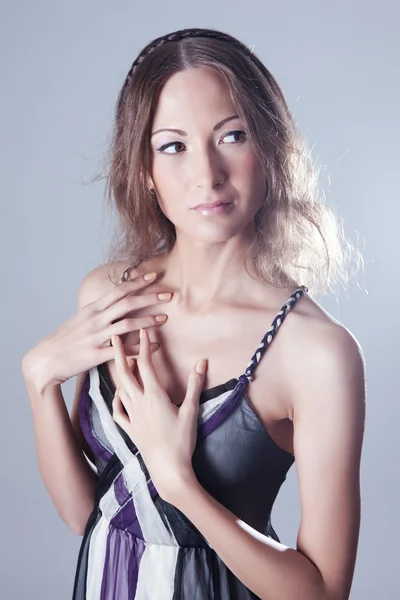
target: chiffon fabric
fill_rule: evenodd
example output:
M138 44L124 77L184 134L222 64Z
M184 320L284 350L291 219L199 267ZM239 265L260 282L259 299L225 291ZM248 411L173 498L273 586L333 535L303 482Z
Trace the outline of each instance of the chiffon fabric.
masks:
M112 416L112 402L115 390L105 363L90 370L82 388L79 408L82 431L93 452L99 477L93 510L87 522L78 557L73 590L73 600L253 600L258 597L232 573L193 523L176 507L160 498L138 449ZM211 495L239 518L263 534L280 541L271 524L271 512L275 500L295 457L276 444L248 402L245 389L252 379L252 374L273 340L279 328L298 299L308 291L307 286L300 286L281 307L242 375L202 392L199 400L198 435L192 462L195 474L200 483Z

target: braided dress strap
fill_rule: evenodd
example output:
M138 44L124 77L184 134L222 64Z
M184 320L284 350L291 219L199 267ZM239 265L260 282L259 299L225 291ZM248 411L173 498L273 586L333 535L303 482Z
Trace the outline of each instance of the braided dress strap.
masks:
M268 347L271 343L279 328L285 319L288 313L299 298L307 292L308 292L308 287L304 285L300 285L282 307L281 309L274 319L269 329L266 333L251 359L244 373L239 377L239 381L246 384L252 380L252 375L255 369Z

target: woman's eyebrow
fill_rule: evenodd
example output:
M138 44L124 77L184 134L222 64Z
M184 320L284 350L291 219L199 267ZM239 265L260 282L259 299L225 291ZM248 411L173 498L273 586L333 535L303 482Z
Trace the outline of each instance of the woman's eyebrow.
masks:
M176 133L179 135L183 136L187 136L187 132L183 130L171 128L164 128L154 131L151 135L151 137L157 133L164 131L168 131ZM218 130L227 122L234 119L238 119L241 118L237 115L233 115L231 116L226 118L219 122L213 127L213 131L217 131Z

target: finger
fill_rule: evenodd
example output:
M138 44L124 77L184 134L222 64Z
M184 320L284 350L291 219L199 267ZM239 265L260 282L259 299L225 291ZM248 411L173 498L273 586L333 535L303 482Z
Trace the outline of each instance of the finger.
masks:
M136 364L137 361L136 360L134 357L127 357L128 366L131 373L134 371Z
M122 412L123 417L126 423L129 423L132 417L133 403L129 395L123 388L117 386L116 392L117 400L117 404L119 404Z
M161 386L160 382L155 371L152 361L150 346L150 339L147 330L142 328L140 331L140 336L139 355L137 362L143 384L145 390Z
M124 347L124 351L128 358L129 357L135 357L135 358L139 356L140 345L138 344L124 344L123 347ZM160 344L156 342L152 343L151 344L151 352L155 352L160 346Z
M151 279L144 279L145 274L141 273L137 271L133 279L119 283L108 292L96 300L92 305L95 308L100 312L104 311L127 296L137 291L155 281L157 274Z
M133 400L123 387L118 387L118 396L122 404L123 409L124 408L129 419L129 422L132 417L132 413L135 400L135 398L133 398Z
M119 389L117 388L114 395L112 402L112 407L113 411L112 416L115 422L119 425L125 430L126 425L128 424L129 420L123 409L124 405L121 399Z
M189 375L187 390L184 400L180 408L180 411L193 415L193 413L198 413L199 407L199 398L204 385L205 375L208 365L208 361L205 359L200 359L195 365Z
M115 359L115 351L113 346L109 344L110 340L108 340L107 345L99 349L99 363L107 362ZM137 358L139 355L139 344L132 345L130 344L123 344L124 352L127 357L133 357ZM159 343L151 343L151 351L154 352L159 349L160 345Z
M102 313L99 313L96 320L99 326L99 336L103 336L106 339L111 337L111 334L122 335L130 332L137 331L142 328L158 327L167 321L168 316L162 312L162 307L155 307L158 313L154 314L145 314L139 317L135 313L142 308L162 304L168 302L164 298L164 293L157 294L155 293L141 296L134 295L130 297L128 296Z
M123 347L123 345L118 335L112 335L111 340L115 353L114 357L117 373L118 380L121 382L121 386L125 391L140 392L143 392L138 382L131 371Z

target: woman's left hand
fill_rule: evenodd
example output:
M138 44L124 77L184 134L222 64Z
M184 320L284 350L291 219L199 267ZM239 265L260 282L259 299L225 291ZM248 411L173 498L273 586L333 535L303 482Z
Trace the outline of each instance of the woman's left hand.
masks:
M149 337L146 329L142 329L138 357L130 367L119 336L113 336L112 342L115 349L115 361L118 385L113 400L113 417L116 422L129 436L137 447L149 471L152 480L159 494L164 500L172 502L175 495L195 478L192 466L192 458L196 443L200 393L203 387L208 362L204 359L198 361L190 373L185 399L180 407L174 405L160 383L152 362ZM136 361L144 389L140 385L133 373ZM128 415L122 411L124 406Z

